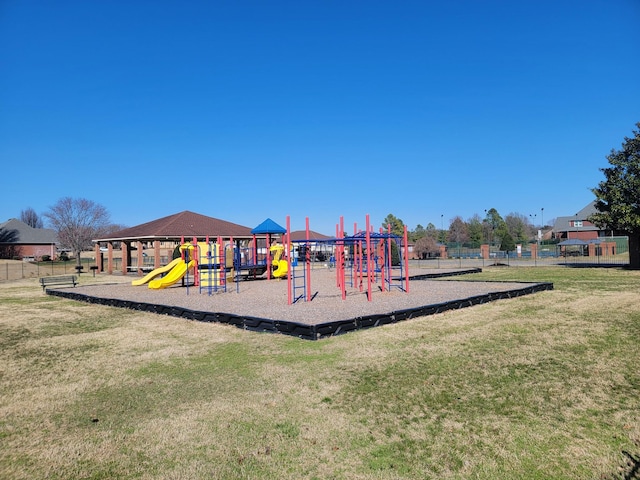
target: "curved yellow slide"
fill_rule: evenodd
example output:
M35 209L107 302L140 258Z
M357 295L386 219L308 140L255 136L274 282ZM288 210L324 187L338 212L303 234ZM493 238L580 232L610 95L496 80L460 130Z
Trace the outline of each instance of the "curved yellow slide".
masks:
M273 276L276 278L280 278L286 276L288 271L288 261L286 260L279 260L272 262L277 266L276 270L273 271Z
M145 284L157 276L161 274L169 271L183 260L181 258L177 258L173 260L173 261L166 265L153 270L143 277L139 279L134 280L130 283L134 286L139 286Z
M181 258L180 261L167 275L158 279L153 280L149 283L148 287L152 289L160 289L165 288L172 285L185 276L188 270L192 269L196 264L196 260L191 260L188 264L184 262Z

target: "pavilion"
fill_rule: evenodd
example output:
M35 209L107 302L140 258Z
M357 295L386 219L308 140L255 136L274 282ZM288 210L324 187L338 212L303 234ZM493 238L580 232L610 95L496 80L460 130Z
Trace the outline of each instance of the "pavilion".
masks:
M105 271L111 275L114 271L114 249L120 248L121 252L121 263L120 268L123 274L134 271L141 275L144 270L151 270L159 267L171 261L174 249L183 242L214 240L220 238L224 241L246 241L253 240L255 235L251 232L251 228L189 211L188 210L115 232L106 237L94 239L97 272ZM104 264L106 259L106 269Z

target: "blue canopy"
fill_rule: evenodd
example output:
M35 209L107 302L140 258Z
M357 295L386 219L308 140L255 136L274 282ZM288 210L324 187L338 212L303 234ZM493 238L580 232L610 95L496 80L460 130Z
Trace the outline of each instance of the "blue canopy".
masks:
M282 234L286 233L286 229L281 226L269 218L268 218L257 226L251 230L251 234Z

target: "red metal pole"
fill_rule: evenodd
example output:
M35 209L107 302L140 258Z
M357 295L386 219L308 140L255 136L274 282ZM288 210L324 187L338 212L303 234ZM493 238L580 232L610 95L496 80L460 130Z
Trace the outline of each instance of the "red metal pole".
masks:
M339 257L339 253L340 249L339 240L337 240L336 243L334 250L334 259L336 263L336 285L339 289L340 287L340 278ZM335 234L336 240L340 238L339 228L339 224L336 224L335 229Z
M387 262L389 273L389 282L391 286L393 279L392 274L393 270L392 261L392 242L396 241L391 236L391 226L389 223L387 226L388 241L387 244Z
M377 250L379 258L381 256L381 291L385 293L385 272L386 268L385 255L385 245L382 239L382 234L381 236L381 243L379 243ZM380 227L379 232L381 234L383 233L383 229L384 228Z
M290 251L287 257L288 267L287 277L288 297L288 304L291 305L292 303L292 273L291 275L292 262L290 261L291 253ZM290 216L286 216L286 237L285 252L289 250L290 230Z
M231 250L231 254L232 262L230 266L231 269L233 269L233 261L235 257L233 236L229 236L229 246ZM224 262L225 268L223 272L224 280L226 286L227 273L226 275L226 266L227 268L226 261L227 257L226 253L226 249L225 248L224 255Z
M311 275L310 252L310 242L309 244L310 236L309 221L309 217L306 217L306 238L305 259L304 259L306 266L306 274L307 276L306 281L306 285L307 301L311 301Z
M267 233L266 240L266 250L267 272L267 279L270 280L271 278L271 258L270 251L271 237L269 233Z
M217 270L218 285L222 287L224 280L225 277L223 271L224 261L222 255L224 255L224 247L222 243L222 238L218 235L217 242L217 254L218 266Z
M367 259L367 277L368 281L367 288L368 301L371 301L372 287L371 289L372 277L372 270L371 249L370 226L370 222L369 213L366 216L366 237Z
M344 230L344 218L342 215L340 218L340 236L339 234L340 242L340 252L338 261L340 266L340 279L341 295L342 301L346 299L345 271L345 261Z
M408 250L408 238L407 227L405 224L404 229L404 259L405 269L404 267L405 275L405 279L406 285L405 289L406 293L409 293L409 285Z
M194 284L195 286L199 286L199 271L198 264L199 260L198 253L198 244L197 237L193 236L192 241L194 254L192 259L193 259L195 264L194 271ZM188 271L187 269L187 273L188 275Z

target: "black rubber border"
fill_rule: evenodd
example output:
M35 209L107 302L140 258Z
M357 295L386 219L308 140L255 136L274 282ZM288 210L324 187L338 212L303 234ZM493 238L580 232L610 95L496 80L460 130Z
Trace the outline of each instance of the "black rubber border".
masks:
M296 322L238 315L220 312L197 311L181 307L96 297L65 290L47 289L46 294L78 301L165 315L191 320L232 325L242 329L257 332L277 333L296 337L307 340L317 340L358 330L377 327L419 317L438 314L446 311L469 307L498 300L514 298L543 291L553 290L553 282L535 283L527 283L520 288L474 296L435 304L416 307L383 314L374 314L350 319L326 322L312 325ZM440 277L449 275L440 273ZM412 280L421 279L412 276Z
M479 268L471 268L469 269L452 271L441 273L436 272L424 274L410 276L410 281L417 280L423 280L437 278L456 276L465 275L475 273L481 273L483 269Z

